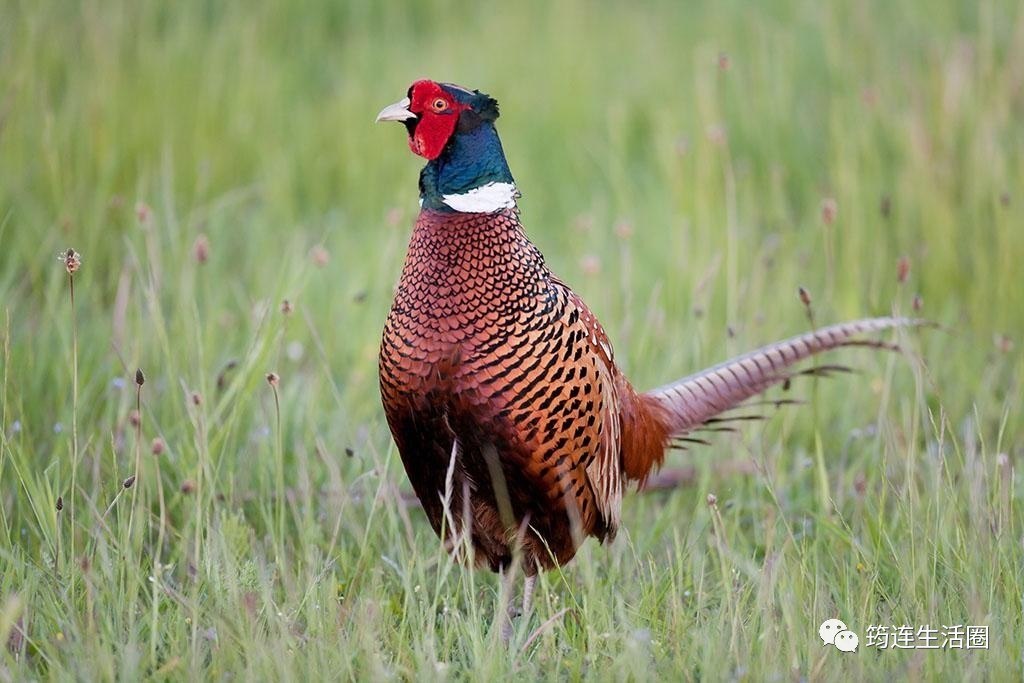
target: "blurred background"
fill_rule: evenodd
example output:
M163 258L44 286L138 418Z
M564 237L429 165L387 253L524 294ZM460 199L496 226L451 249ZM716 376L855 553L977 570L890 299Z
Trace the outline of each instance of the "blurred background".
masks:
M795 327L802 314L793 291L800 284L812 291L821 319L888 312L900 298L894 273L901 255L912 261L903 303L920 292L928 315L978 340L960 359L980 375L994 335L1022 330L1024 295L1014 269L1024 251L1021 198L1023 48L1021 14L1013 3L856 3L826 10L809 3L650 3L642 7L580 2L508 6L483 3L323 3L294 7L286 3L7 3L0 29L3 80L0 290L14 321L12 339L36 334L32 351L58 354L66 326L44 324L45 303L61 296L65 283L47 255L71 245L85 255L82 296L86 367L119 371L108 344L110 325L90 324L113 309L119 281L141 269L153 274L163 313L193 348L210 335L219 343L202 358L210 371L252 337L252 304L300 293L327 340L333 378L372 393L377 335L416 209L417 158L410 155L396 126L372 126L373 115L421 76L456 82L492 93L502 104L500 131L523 197L524 222L555 270L579 287L602 317L641 384ZM152 367L146 316L123 316L125 359ZM322 246L331 258L312 285L307 253ZM192 268L189 256L200 235L210 244L206 268ZM644 361L654 355L675 360L669 369ZM722 339L727 325L745 337L740 343Z
M45 577L55 558L73 567L87 546L106 559L122 599L147 582L157 526L167 533L162 556L182 583L200 566L200 528L233 549L222 561L285 578L258 583L260 599L305 605L299 586L320 557L333 558L325 592L368 570L381 597L392 594L376 566L382 553L404 568L436 545L418 511L381 513L408 489L379 408L375 353L417 207L418 158L409 153L401 126L372 124L375 114L422 76L480 89L501 102L500 135L520 190L523 223L553 269L583 295L608 330L621 365L640 388L653 386L810 326L796 288L809 290L816 323L894 312L926 316L949 329L911 336L914 359L848 354L863 374L814 385L814 410L789 409L754 436L724 437L702 453L670 457L670 468L696 464L699 487L628 503L626 518L643 553L666 553L705 531L708 487L738 501L726 523L755 547L767 492L757 476L716 473L715 464L760 449L771 451L782 509L860 511L857 494L902 490L914 500L936 496L934 530L966 499L980 507L954 527L963 539L992 526L984 504L1019 488L985 489L1020 454L1020 382L1024 328L1024 9L1010 0L931 2L456 2L33 2L8 0L0 8L0 329L3 345L0 541L6 565L0 595L49 595L35 616L37 657L65 662L54 633L78 633L77 652L117 666L121 645L86 646L85 581L59 599ZM166 521L120 529L97 520L135 467L135 367L143 367L141 508ZM939 434L948 431L980 448L979 469L961 490L940 485ZM580 556L584 578L629 566L633 545L611 552L596 545ZM718 637L707 635L708 648L679 655L715 674ZM950 594L994 594L962 565ZM70 301L68 275L55 256L71 246L83 255ZM144 664L157 629L128 630ZM230 658L207 664L182 654L194 674L233 669ZM51 512L59 494L79 508L74 524ZM116 569L124 547L149 558L132 571ZM901 569L888 578L912 593L922 574ZM684 515L696 520L671 542L663 524ZM153 646L150 674L165 666L169 640ZM280 419L264 373L279 374ZM868 430L880 440L851 447L847 436ZM444 659L445 645L431 645L414 657ZM196 602L184 602L170 619L193 618ZM111 616L106 634L116 641L125 625ZM820 604L817 587L788 594ZM290 628L264 655L280 657ZM287 494L286 532L274 512ZM203 642L189 621L183 642ZM249 552L278 560L245 565ZM402 625L381 640L413 636ZM823 554L834 560L849 538ZM790 659L807 665L795 644Z

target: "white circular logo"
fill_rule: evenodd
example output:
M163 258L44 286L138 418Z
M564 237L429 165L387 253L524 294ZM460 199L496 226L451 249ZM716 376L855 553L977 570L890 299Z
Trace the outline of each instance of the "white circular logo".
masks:
M828 619L820 625L818 633L824 644L834 644L836 634L842 631L846 631L847 627L843 622L838 619Z

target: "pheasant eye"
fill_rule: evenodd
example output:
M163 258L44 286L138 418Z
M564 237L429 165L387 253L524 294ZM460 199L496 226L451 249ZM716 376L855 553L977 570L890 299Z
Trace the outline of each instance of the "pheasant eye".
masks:
M447 107L447 102L442 98L438 98L433 101L431 106L436 112L440 112L444 111Z

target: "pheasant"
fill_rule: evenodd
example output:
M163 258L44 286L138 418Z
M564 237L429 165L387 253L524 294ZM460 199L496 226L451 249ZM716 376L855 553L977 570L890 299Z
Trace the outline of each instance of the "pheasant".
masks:
M488 95L446 83L421 80L413 83L404 99L381 110L376 121L399 121L407 128L409 149L428 160L419 177L420 207L394 300L385 324L379 359L380 388L387 421L412 485L433 528L452 553L461 552L476 565L508 574L515 568L525 573L523 611L527 611L537 572L568 563L587 536L610 541L621 524L621 499L629 483L640 484L663 463L666 450L743 402L798 373L792 366L818 353L850 345L889 346L861 335L917 322L901 318L874 318L834 325L782 341L647 392L638 392L616 365L607 334L580 296L549 270L540 251L526 236L516 207L519 195L496 131L497 102Z

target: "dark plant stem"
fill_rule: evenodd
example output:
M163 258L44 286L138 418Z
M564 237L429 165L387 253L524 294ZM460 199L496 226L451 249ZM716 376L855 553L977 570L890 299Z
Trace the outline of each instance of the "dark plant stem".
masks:
M271 388L274 395L276 440L275 449L276 478L277 508L276 512L278 537L280 542L284 543L284 479L283 456L283 439L281 431L281 419L279 395L276 384L271 383Z
M61 499L59 496L55 511L56 518L55 523L56 530L55 541L55 549L53 561L55 577L59 577L59 563L62 527L61 522L61 512L62 508Z
M77 473L79 462L78 429L77 425L78 405L78 346L77 323L74 289L74 281L73 272L68 272L71 315L72 339L72 480L69 495L69 501L71 508L71 535L70 544L71 556L75 557L76 505L74 500L77 489ZM55 556L55 569L58 561ZM58 537L61 529L58 526Z
M131 536L136 507L137 492L140 484L139 477L141 458L141 442L142 434L141 424L142 420L141 407L141 394L142 384L136 381L136 410L135 431L135 461L131 501L129 518L128 533L128 543L131 543Z

